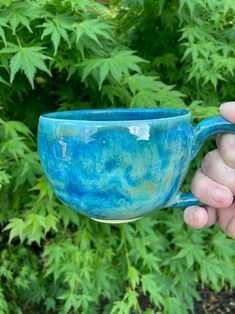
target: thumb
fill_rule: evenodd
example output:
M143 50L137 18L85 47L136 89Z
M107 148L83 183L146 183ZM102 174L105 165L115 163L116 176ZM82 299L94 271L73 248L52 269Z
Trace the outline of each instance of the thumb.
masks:
M235 123L235 101L233 102L229 102L223 103L220 107L220 111L221 113L224 117L226 119L233 123Z

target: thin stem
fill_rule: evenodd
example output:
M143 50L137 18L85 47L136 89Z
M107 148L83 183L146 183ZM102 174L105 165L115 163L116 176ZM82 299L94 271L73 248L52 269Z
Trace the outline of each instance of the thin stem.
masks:
M129 268L131 265L129 257L128 249L127 244L125 239L124 242L125 253L126 261ZM139 314L142 314L142 310L141 310L139 302L137 300L137 310ZM130 285L130 283L128 288L132 290L134 290Z
M110 81L112 82L114 86L116 86L117 89L126 96L128 100L131 100L131 96L126 89L121 86L117 81L110 77Z
M129 268L131 265L129 257L127 245L126 240L124 240L125 255L126 259L126 261Z
M17 42L20 48L22 48L22 46L18 36L15 34L15 36L17 40Z

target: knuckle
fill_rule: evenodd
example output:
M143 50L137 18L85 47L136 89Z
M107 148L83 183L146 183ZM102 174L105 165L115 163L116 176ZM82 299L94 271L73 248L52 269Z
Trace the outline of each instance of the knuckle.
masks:
M234 193L235 193L235 173L233 172L234 173L229 173L226 179L227 181L227 185L230 190Z
M231 134L225 134L227 135L223 135L222 142L220 149L224 160L226 164L228 164L230 167L235 168L235 136Z
M235 169L235 152L229 152L225 155L224 159L225 163L232 168Z
M216 151L212 151L208 153L207 153L202 162L202 165L201 166L204 173L206 173L214 166L214 162L215 162L217 156L217 152Z
M230 164L232 168L235 168L235 151L234 154L231 154L230 159Z
M208 152L205 157L205 159L209 161L209 162L213 162L218 156L218 151L217 150L213 150L209 152Z
M201 169L197 169L192 179L192 185L198 185L196 184L200 183L201 177Z
M228 136L228 143L232 151L235 153L235 135L229 134L228 134L227 138Z
M201 170L199 170L201 169L197 170L192 180L191 187L191 189L192 193L202 201L201 198L201 197L203 194L203 182L201 174Z

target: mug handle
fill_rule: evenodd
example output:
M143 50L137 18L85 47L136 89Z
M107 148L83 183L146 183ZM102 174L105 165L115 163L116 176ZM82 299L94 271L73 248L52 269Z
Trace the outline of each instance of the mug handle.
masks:
M194 158L205 141L205 140L214 135L220 133L235 133L235 125L226 120L222 116L218 115L219 116L208 117L210 118L205 119L198 124L193 128L193 142L191 156L191 160L195 159ZM183 208L196 205L201 206L209 206L199 201L191 192L179 192L173 200L173 204L171 203L166 207L174 208L179 207L183 207ZM234 203L235 201L235 195L234 197Z

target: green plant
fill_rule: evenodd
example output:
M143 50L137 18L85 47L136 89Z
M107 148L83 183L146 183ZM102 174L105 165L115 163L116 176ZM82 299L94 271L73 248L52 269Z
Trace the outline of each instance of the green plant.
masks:
M42 172L36 150L36 130L38 118L41 113L59 110L108 107L186 107L191 111L196 122L205 117L217 113L219 103L234 98L234 11L234 1L184 0L151 0L111 1L106 5L90 0L48 0L26 1L3 0L0 5L0 186L0 222L2 229L0 237L0 309L1 313L83 313L163 313L172 314L193 312L193 299L198 298L197 285L211 285L217 292L226 284L234 287L235 277L234 273L235 243L219 231L217 227L199 231L190 229L182 222L182 210L164 210L134 223L116 226L99 224L79 215L62 205L55 197ZM189 191L192 174L207 151L215 146L211 140L203 148L191 168L183 189ZM152 303L151 308L145 308L140 301L144 294Z

